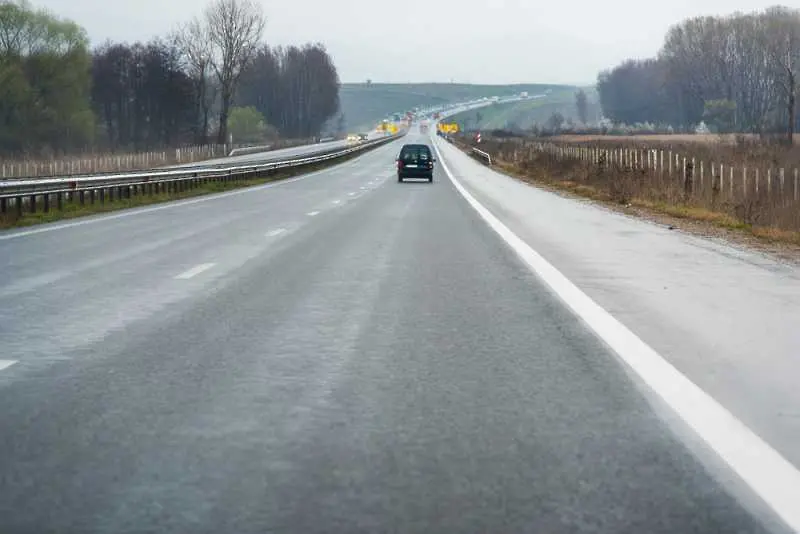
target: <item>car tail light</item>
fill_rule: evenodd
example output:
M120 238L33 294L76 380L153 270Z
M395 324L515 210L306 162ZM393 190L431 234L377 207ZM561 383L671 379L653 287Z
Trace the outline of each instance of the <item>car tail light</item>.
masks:
M404 164L405 163L401 160L397 160L397 167L398 169L403 168Z

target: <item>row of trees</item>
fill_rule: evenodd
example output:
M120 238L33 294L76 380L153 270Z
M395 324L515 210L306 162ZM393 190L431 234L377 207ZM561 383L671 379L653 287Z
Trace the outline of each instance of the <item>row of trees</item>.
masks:
M322 127L339 109L339 78L334 64L322 44L301 47L271 48L263 44L265 17L255 0L213 0L202 15L163 38L146 43L107 43L91 51L86 33L80 26L33 7L26 1L0 1L0 154L71 152L85 149L142 150L192 143L227 142L232 112L237 123L263 123L254 131L292 137L317 135Z
M333 117L339 109L339 78L333 62L322 44L309 44L302 47L284 47L272 48L266 45L259 48L250 67L244 74L237 100L241 105L254 107L268 122L284 135L290 137L304 138L316 135L327 121Z
M652 59L627 61L599 75L597 86L604 114L613 121L628 124L648 122L669 124L681 129L687 129L704 121L718 130L764 133L782 131L791 137L798 124L796 103L800 73L800 10L783 7L774 7L761 12L720 17L700 17L687 20L671 28L657 57Z

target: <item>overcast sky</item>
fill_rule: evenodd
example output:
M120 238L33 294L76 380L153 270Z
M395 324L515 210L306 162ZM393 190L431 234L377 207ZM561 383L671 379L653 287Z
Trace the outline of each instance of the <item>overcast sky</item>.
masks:
M342 81L422 82L427 81L481 83L543 82L556 83L593 83L598 71L630 57L649 57L656 53L669 26L690 16L762 9L779 2L762 0L583 0L373 0L260 0L268 19L264 40L273 45L318 41L324 43L335 60ZM203 12L204 0L32 0L33 5L45 7L84 26L95 44L107 39L128 41L145 40L168 33L177 24Z

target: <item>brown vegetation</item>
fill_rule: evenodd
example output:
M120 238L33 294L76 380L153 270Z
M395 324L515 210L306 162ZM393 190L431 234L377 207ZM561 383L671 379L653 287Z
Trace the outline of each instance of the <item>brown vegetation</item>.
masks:
M608 135L596 134L590 135L570 134L555 136L551 139L555 141L586 143L584 142L603 142L663 143L667 144L674 143L699 144L721 145L762 144L761 137L755 134L663 134L641 135ZM795 134L795 143L800 144L800 134Z
M744 150L741 145L699 144L673 143L673 157L681 149L687 150L679 156L681 163L695 158L695 166L685 169L675 164L672 170L648 167L644 155L647 151L643 145L621 142L605 144L565 144L543 143L536 140L490 139L481 144L482 150L489 152L502 168L514 174L586 197L622 205L632 205L679 218L706 222L719 227L744 231L761 238L800 244L800 187L792 163L800 167L800 149L777 145L753 145ZM608 154L615 149L628 152L622 163ZM787 164L782 174L777 164ZM721 169L718 162L726 162Z

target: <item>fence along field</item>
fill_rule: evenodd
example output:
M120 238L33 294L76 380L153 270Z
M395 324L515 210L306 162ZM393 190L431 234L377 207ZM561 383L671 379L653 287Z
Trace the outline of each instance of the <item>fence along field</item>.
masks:
M0 162L0 179L50 177L144 170L176 164L192 163L226 156L226 145L203 145L140 153L94 155L87 157L69 157L46 160L10 160Z
M783 150L781 157L764 147L754 147L749 155L740 153L734 162L710 158L720 147L713 147L699 154L682 149L638 145L634 147L512 139L489 139L480 147L502 162L512 165L526 174L556 182L573 182L577 185L585 185L606 193L610 200L625 203L638 199L674 206L693 206L727 214L745 225L767 227L796 232L800 231L800 165L796 164L797 152ZM743 151L736 147L729 147L729 156Z

